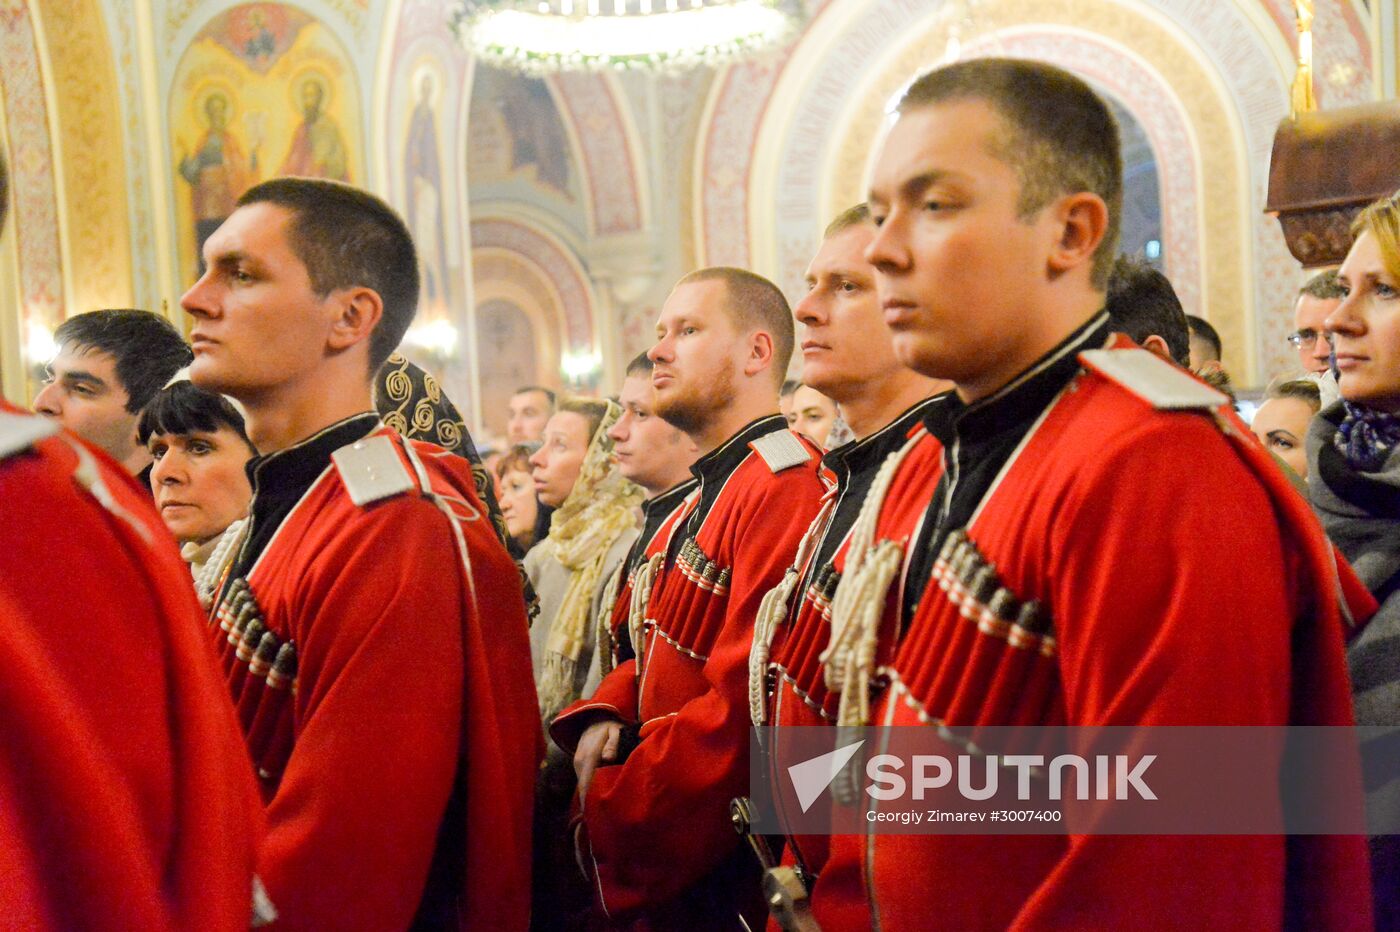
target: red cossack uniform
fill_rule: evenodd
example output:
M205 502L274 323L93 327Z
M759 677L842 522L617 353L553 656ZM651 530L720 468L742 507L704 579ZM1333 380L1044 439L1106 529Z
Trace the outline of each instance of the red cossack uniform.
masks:
M951 418L927 417L936 435L913 444L895 472L872 536L856 527L843 585L863 572L880 573L886 608L868 630L848 625L838 590L830 666L838 669L849 720L885 725L1350 725L1352 714L1343 658L1344 620L1332 550L1309 509L1223 399L1164 410L1189 377L1118 337L1109 351L1088 352L1107 342L1107 321L1095 320L1012 386ZM835 836L812 893L812 909L823 929L1016 928L1367 928L1369 907L1365 840L1349 836L912 835ZM901 551L942 535L994 574L973 584L1000 583L998 611L966 612L968 598L988 599L959 584L957 567L941 558L910 613L894 580L910 566ZM1002 435L1023 414L1025 425L992 473L976 479L966 448ZM909 482L921 488L932 478L939 482L930 507L915 523L903 498ZM1359 779L1355 759L1318 763L1344 784ZM876 643L874 665L861 667L858 645ZM955 495L968 482L981 486L970 501Z
M267 806L268 835L258 862L284 929L404 929L414 922L434 927L524 929L528 923L532 796L541 749L520 577L478 500L468 462L428 443L406 440L363 414L252 465L255 493L246 540L212 616L212 629ZM290 488L295 499L289 508L272 506Z
M691 478L648 500L643 506L644 521L640 533L610 584L612 593L605 592L603 613L607 619L608 638L600 638L600 665L604 676L620 664L635 657L631 635L633 620L638 631L645 614L645 598L638 597L636 585L641 571L657 555L664 552L669 540L669 532L684 511L691 496L698 496L698 480ZM654 582L654 571L647 571L646 580Z
M104 454L0 400L0 641L0 868L0 924L12 929L235 930L248 928L253 914L254 863L261 813L234 717L207 642L188 570L152 507L149 494Z
M822 657L830 640L832 599L840 581L852 530L875 477L890 455L902 449L916 433L927 436L919 421L933 401L926 400L916 404L876 432L827 452L822 463L834 483L785 580L771 595L758 619L750 659L750 712L754 726L773 726L770 758L778 762L794 759L783 751L784 727L835 724L839 695L826 687ZM828 836L789 836L782 856L785 863L797 865L806 877L808 864L825 860ZM913 503L919 514L932 494L936 479L924 489L901 489L901 502Z
M763 914L756 890L760 872L731 826L728 804L748 788L747 664L755 617L763 596L781 580L819 508L826 487L819 475L819 450L774 416L753 422L693 467L701 486L658 536L669 544L644 567L636 586L646 608L640 629L633 632L637 656L611 671L592 698L575 704L556 719L550 731L562 748L573 749L586 726L603 714L630 726L637 743L621 764L599 768L582 804L581 856L592 874L602 909L613 923L666 928L707 928L736 925L740 912Z

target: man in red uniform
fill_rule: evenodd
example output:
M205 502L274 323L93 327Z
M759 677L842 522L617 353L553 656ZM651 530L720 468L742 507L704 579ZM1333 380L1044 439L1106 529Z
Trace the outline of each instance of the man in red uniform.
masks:
M870 202L879 230L868 251L899 356L920 371L953 379L956 387L923 418L931 438L902 451L898 469L869 493L885 506L868 528L858 520L836 601L827 664L854 722L900 725L1346 725L1351 719L1341 652L1343 636L1330 549L1307 508L1231 414L1225 398L1110 331L1103 298L1116 240L1122 181L1116 129L1107 109L1081 81L1055 68L1031 62L991 59L955 64L922 77L907 92L873 173ZM952 928L1365 927L1368 911L1365 846L1355 837L835 835L812 894L813 911L824 929L922 929L931 919ZM899 496L914 472L937 478L936 492L917 519ZM879 594L873 619L846 609L846 586ZM968 595L957 568L975 563L985 568ZM1356 775L1344 760L1327 762L1343 781ZM1253 564L1242 574L1238 549L1247 540ZM969 597L995 610L966 612Z
M604 645L600 659L605 674L618 663L634 657L628 627L636 573L664 545L657 542L659 529L699 485L690 470L699 453L693 440L656 413L652 375L655 363L643 352L629 364L618 398L624 413L609 430L621 475L644 487L649 497L643 506L644 518L642 530L604 596L603 605L609 619L610 647ZM638 624L646 605L638 605Z
M804 384L833 399L856 438L824 455L823 464L836 481L799 551L797 560L757 624L751 657L750 706L754 725L822 725L836 722L838 694L828 692L820 658L830 639L831 599L840 580L846 545L871 483L886 458L909 443L935 393L949 386L906 368L896 357L876 292L874 270L864 255L875 233L866 204L843 211L826 229L822 244L807 270L808 293L793 311L805 330L802 344ZM785 854L800 867L810 858L821 861L825 851L824 837L791 838ZM803 847L813 845L822 850L804 854ZM933 493L929 484L923 502Z
M690 274L678 283L661 310L657 343L651 350L657 413L689 435L702 454L693 467L700 488L658 533L664 544L639 573L637 597L646 610L630 634L637 655L607 675L595 694L557 717L551 732L562 747L576 750L583 818L577 844L606 914L613 923L679 928L732 928L742 912L759 919L756 870L730 825L729 802L747 791L747 663L756 611L766 592L779 582L817 510L823 490L817 448L789 430L778 412L777 395L793 346L793 321L783 294L769 281L746 271L715 267Z
M261 453L248 466L255 494L242 538L233 549L213 614L213 630L267 807L268 835L260 853L259 868L287 929L403 929L412 925L523 928L528 920L530 819L534 773L541 752L519 575L493 530L466 461L426 442L406 440L379 423L371 397L371 376L395 348L414 314L419 289L413 244L401 220L380 199L335 181L285 178L266 182L243 194L239 207L205 243L206 272L181 301L194 319L192 381L244 403L249 436Z
M261 818L232 713L205 640L188 573L143 489L107 455L64 432L55 421L29 415L0 399L0 521L6 532L0 552L0 699L6 711L0 721L0 913L8 927L30 929L247 929L252 918L256 843ZM0 226L5 214L7 172L0 158Z

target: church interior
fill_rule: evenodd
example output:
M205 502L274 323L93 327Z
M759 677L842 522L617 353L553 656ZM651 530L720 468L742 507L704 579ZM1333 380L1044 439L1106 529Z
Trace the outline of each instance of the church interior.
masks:
M741 266L772 278L794 300L803 292L803 271L828 220L862 198L872 153L893 101L917 74L951 59L993 55L1043 59L1081 75L1112 104L1123 136L1125 196L1122 250L1142 257L1170 277L1186 311L1209 320L1222 337L1224 366L1246 394L1290 367L1290 308L1306 272L1269 197L1278 128L1298 110L1295 79L1305 65L1317 113L1383 106L1400 92L1400 18L1393 0L816 0L756 5L785 13L785 33L767 48L595 60L510 52L508 29L490 50L473 43L473 14L494 4L435 0L302 0L292 3L208 0L0 0L0 142L13 172L12 220L0 238L0 368L5 396L27 405L39 389L54 330L67 317L101 307L147 307L188 328L178 301L199 271L199 248L244 187L279 174L312 174L349 181L384 196L404 215L418 247L423 285L419 314L403 349L439 380L483 438L502 434L509 393L527 383L604 395L614 390L629 358L648 347L658 309L676 278L705 265ZM652 12L652 0L628 0L630 15Z

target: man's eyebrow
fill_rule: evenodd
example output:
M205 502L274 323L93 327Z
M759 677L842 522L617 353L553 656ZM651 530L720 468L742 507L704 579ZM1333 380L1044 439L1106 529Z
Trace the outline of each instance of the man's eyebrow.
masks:
M929 188L939 183L949 177L951 173L946 170L934 169L908 179L900 185L900 192L904 197L912 199L920 196Z
M68 383L89 384L101 387L106 387L106 381L92 373L82 370L69 370L64 372L60 378L63 382ZM52 373L51 367L49 372Z

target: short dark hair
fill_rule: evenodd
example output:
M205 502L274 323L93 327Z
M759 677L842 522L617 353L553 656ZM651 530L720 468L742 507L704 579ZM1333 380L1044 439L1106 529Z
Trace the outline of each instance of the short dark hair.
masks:
M544 395L552 412L555 408L557 403L556 393L549 389L541 386L533 385L527 385L518 388L513 391L512 396L528 393L537 392Z
M138 440L144 446L153 434L185 435L198 431L213 432L224 426L232 430L256 453L248 437L243 416L224 396L198 387L188 380L181 380L161 389L143 410L138 425Z
M652 373L654 369L654 362L650 358L646 352L642 352L632 359L628 364L625 371L625 377L639 376Z
M1190 334L1205 341L1211 345L1216 361L1223 356L1223 347L1219 334L1211 324L1203 318L1193 315L1187 315L1187 321Z
M1189 330L1185 312L1168 277L1143 260L1124 255L1115 260L1108 284L1106 304L1114 329L1124 332L1140 345L1153 334L1165 341L1171 358L1183 367L1189 366L1190 351Z
M1002 117L1009 132L991 141L993 154L1015 170L1021 185L1018 210L1023 219L1031 218L1057 197L1082 192L1094 193L1108 206L1108 224L1103 238L1094 255L1091 282L1098 289L1106 288L1118 242L1122 208L1122 169L1121 146L1116 120L1103 100L1083 81L1063 69L1041 62L1004 58L985 58L958 62L924 74L911 85L897 107L900 115L922 107L958 100L983 100Z
M748 270L733 267L715 266L693 271L680 279L674 287L711 281L721 281L725 284L728 298L727 307L734 321L741 329L752 328L767 332L773 337L773 370L775 382L781 385L790 362L795 340L795 327L792 312L782 291L770 280Z
M1310 277L1299 290L1299 296L1309 296L1324 300L1337 300L1345 298L1347 293L1340 283L1337 269L1331 269Z
M843 211L829 223L823 234L823 239L829 239L853 227L871 223L871 213L867 203L862 202Z
M403 220L386 202L372 194L338 181L284 176L254 185L237 200L240 207L264 202L286 209L293 215L288 227L289 245L306 268L313 288L323 296L340 288L365 287L377 292L383 304L383 316L369 338L369 378L375 373L400 344L416 313L420 284L416 255L412 238Z
M792 379L787 379L782 384L780 391L780 397L787 397L793 394L803 384L800 380Z
M75 315L62 322L54 333L54 341L60 347L72 346L77 352L100 351L114 358L116 376L129 397L125 409L132 413L140 412L169 380L193 359L192 351L173 324L157 314L140 309L103 309Z

